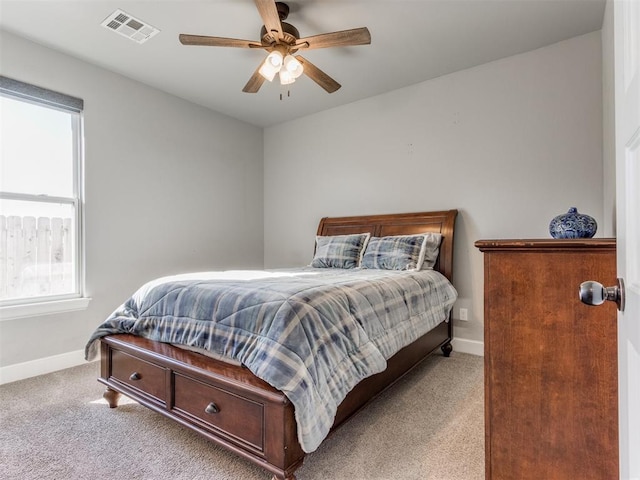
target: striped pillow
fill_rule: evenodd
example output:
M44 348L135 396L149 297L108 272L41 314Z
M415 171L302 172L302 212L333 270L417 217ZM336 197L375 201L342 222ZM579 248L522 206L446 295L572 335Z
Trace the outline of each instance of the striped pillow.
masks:
M436 243L438 247L440 241L439 234L432 234L405 235L396 236L376 237L371 238L365 250L361 264L363 268L372 269L403 270L420 270L424 262L427 245L432 246ZM433 247L430 251L429 261L432 267L437 257L437 249L433 257Z
M314 257L311 263L311 267L324 268L336 268L351 269L360 266L362 255L370 237L370 233L329 236L316 236L316 249Z

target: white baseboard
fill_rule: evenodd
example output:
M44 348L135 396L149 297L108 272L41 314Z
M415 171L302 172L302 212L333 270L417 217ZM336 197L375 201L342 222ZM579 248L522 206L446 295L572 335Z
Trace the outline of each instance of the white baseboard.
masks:
M484 343L479 341L470 340L458 338L453 338L452 342L453 350L461 353L465 353L480 356L484 356Z
M0 385L44 374L80 365L85 363L84 354L84 349L66 353L8 366L4 367L0 367Z

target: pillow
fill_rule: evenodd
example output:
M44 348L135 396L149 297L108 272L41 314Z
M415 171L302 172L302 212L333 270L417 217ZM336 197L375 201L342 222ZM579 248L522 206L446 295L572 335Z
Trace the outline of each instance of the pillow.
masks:
M437 260L439 253L439 249L442 239L442 234L438 233L428 233L426 241L424 245L424 258L421 269L424 270L429 269L433 269Z
M371 238L365 250L361 264L363 268L372 269L403 270L418 270L422 268L427 250L429 254L428 262L433 266L437 257L437 250L440 240L440 234L427 233L423 234L376 237ZM437 244L434 257L433 244Z
M370 233L364 233L360 234L341 235L331 236L316 236L316 248L314 257L311 263L311 267L322 268L337 268L350 269L360 266L362 255L370 237Z

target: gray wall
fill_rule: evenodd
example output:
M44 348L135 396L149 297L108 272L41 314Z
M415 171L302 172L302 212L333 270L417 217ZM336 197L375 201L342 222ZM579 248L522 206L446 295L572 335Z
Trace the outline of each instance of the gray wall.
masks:
M615 140L614 77L613 3L609 0L606 4L601 33L602 41L602 57L603 71L602 75L603 105L603 178L604 200L604 231L606 236L616 237L616 173Z
M407 212L456 208L460 210L456 235L454 282L460 296L454 315L460 307L470 308L470 322L455 322L455 336L472 341L483 341L483 260L473 241L490 238L546 238L550 219L574 206L603 224L602 61L600 31L535 50L269 128L264 133L265 266L272 267L309 263L318 220L323 216Z
M86 246L87 294L93 298L87 311L0 321L0 365L5 366L83 349L92 330L141 284L155 277L179 272L244 267L263 268L263 213L262 130L161 92L113 73L1 31L2 51L0 69L3 75L84 99L86 219Z

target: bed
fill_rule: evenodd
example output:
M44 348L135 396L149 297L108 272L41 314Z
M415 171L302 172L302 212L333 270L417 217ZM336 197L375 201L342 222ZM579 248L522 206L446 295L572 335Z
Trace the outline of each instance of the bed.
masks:
M349 238L367 233L359 258L364 266L375 241L432 233L439 245L429 267L409 272L384 272L363 268L350 269L320 268L265 272L258 289L232 272L203 280L203 274L190 275L155 281L147 284L95 331L87 345L87 358L100 354L100 382L107 386L104 397L111 408L116 408L121 393L271 472L276 480L293 480L307 452L315 450L324 437L425 358L439 349L445 357L450 355L452 334L450 311L456 295L452 286L454 229L457 210L447 211L323 218L318 225L314 263L318 257L322 239ZM378 277L388 283L383 288L398 289L397 299L412 321L398 321L385 305L386 324L378 318L364 333L359 328L374 303L366 295L381 295ZM309 341L272 341L265 332L280 331L276 320L280 315L285 329L293 325L292 316L319 333L318 345ZM228 289L210 308L197 300L212 285ZM171 297L170 312L153 316L153 326L142 321L141 298L145 297L144 312L152 312ZM259 342L249 342L243 337L249 316L260 325ZM198 315L208 318L225 309L224 303L234 303L234 315L225 313L225 322L201 322ZM325 318L344 307L342 316L358 316L345 327ZM352 329L358 329L341 354L332 352ZM441 296L422 306L424 292L434 288L429 282L443 284L429 296ZM251 300L247 304L233 296L237 290L250 290ZM189 310L190 324L181 323L186 314L177 310L178 298ZM220 327L233 339L222 345L217 332ZM403 290L410 283L423 293L412 296ZM342 288L347 296L329 294L324 288ZM377 336L376 331L386 329L385 324L394 334ZM308 338L308 329L294 338ZM272 306L277 315L264 314ZM394 329L401 324L408 326L405 330ZM159 296L147 300L151 291ZM307 358L298 349L309 350ZM316 315L306 323L307 314ZM312 295L318 291L322 301Z

